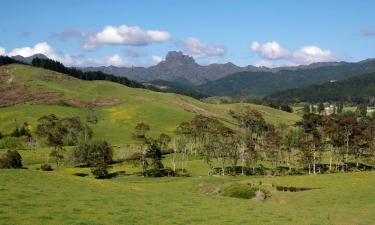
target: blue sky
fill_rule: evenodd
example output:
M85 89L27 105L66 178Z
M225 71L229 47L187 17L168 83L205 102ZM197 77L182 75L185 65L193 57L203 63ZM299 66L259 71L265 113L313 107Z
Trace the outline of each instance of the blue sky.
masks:
M181 51L192 56L201 64L229 61L239 65L277 66L307 64L319 61L356 61L375 57L375 1L368 0L292 1L264 0L266 1L192 0L115 1L83 0L46 1L40 0L14 0L1 2L0 25L0 54L12 55L19 54L26 56L35 53L44 53L69 65L83 66L88 65L146 66L154 64L163 59L168 51L174 50Z

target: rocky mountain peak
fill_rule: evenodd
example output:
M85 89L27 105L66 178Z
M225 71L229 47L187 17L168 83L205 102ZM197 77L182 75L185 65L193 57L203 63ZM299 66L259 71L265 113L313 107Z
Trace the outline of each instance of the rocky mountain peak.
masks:
M166 56L165 61L165 62L170 63L187 64L193 64L197 63L195 61L191 56L185 55L180 51L169 51Z

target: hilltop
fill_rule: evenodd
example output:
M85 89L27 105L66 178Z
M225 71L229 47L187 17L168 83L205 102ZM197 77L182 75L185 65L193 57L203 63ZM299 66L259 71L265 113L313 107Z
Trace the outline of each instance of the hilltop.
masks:
M36 125L36 120L41 116L52 113L62 117L73 116L79 116L84 122L88 116L95 116L99 121L95 124L90 124L94 130L96 138L105 139L116 144L131 142L131 132L137 123L143 121L148 122L154 131L172 134L176 126L183 121L189 121L196 113L216 117L228 124L233 122L228 114L230 109L236 109L247 105L260 111L266 120L272 123L281 123L292 124L299 120L299 116L264 106L245 104L226 104L218 105L204 103L189 97L176 94L155 92L150 90L135 88L130 88L120 84L107 81L84 81L63 74L40 68L33 67L26 65L12 64L0 67L0 86L2 94L0 98L0 125L0 130L4 131L14 129L14 127L24 122L30 123L32 127Z

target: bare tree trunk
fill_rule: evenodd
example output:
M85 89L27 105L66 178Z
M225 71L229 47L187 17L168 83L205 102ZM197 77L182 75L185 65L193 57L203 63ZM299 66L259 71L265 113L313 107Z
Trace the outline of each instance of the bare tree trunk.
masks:
M313 157L313 174L316 174L316 153L314 150Z
M222 174L220 175L225 176L225 161L223 156L221 159L221 160Z

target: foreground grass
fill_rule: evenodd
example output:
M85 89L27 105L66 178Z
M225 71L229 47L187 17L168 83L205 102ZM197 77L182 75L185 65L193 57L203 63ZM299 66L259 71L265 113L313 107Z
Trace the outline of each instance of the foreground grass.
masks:
M83 178L71 175L74 170L63 169L51 172L46 172L30 170L0 170L0 224L372 224L375 219L375 172L370 172L309 176L301 176L269 178L223 177L159 178L145 178L130 176L124 176L109 180L97 180L90 177ZM256 202L252 200L237 199L220 196L210 196L199 193L198 186L202 182L214 186L222 187L234 182L260 182L280 185L319 188L313 190L293 193L272 191L272 197L264 202Z

